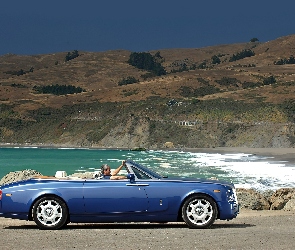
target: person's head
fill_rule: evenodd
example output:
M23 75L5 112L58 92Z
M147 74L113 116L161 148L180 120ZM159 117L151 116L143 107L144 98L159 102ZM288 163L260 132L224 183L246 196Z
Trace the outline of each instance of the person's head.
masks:
M101 174L104 175L108 176L111 175L111 171L110 166L106 165L108 164L103 164L101 167Z

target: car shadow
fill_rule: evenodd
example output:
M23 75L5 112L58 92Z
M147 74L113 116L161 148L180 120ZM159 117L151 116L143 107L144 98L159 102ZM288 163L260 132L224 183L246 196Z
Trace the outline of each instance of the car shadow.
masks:
M88 224L82 223L70 223L61 229L61 230L84 229L128 229L132 230L133 229L153 229L166 228L164 229L171 228L185 228L189 229L187 225L184 223L86 223ZM220 223L218 224L214 224L209 228L212 229L216 229L216 230L220 229L231 228L243 228L254 227L257 225L249 224L226 224ZM39 228L36 225L32 224L33 225L28 225L10 226L2 227L5 229L14 229L12 230L18 229L22 230L24 229L28 230L29 229L35 230Z
M244 224L246 223L238 224L226 224L221 223L217 224L213 224L211 228L212 229L218 229L233 228L245 228L254 227L257 225L251 224Z

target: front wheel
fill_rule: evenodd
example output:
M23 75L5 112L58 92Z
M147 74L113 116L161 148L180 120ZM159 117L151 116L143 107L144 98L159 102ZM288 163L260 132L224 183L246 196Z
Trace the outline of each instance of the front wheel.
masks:
M67 223L68 213L67 207L65 203L60 199L56 197L43 197L36 201L33 207L33 217L35 222L39 228L44 229L58 229L62 227Z
M186 224L191 228L209 228L214 222L216 218L217 214L217 208L216 204L213 199L205 195L195 195L186 200L182 208L182 216Z

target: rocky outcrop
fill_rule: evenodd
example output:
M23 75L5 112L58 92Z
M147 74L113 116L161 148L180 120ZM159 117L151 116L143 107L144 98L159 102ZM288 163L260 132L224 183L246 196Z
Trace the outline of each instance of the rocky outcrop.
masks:
M295 198L291 198L285 205L283 209L283 210L288 211L295 211Z
M2 178L0 182L0 186L6 184L18 181L25 180L29 179L35 176L39 176L42 175L42 174L35 170L28 169L26 170L11 172L6 175Z
M82 173L75 173L71 175L68 176L70 177L74 177L86 179L87 178L93 178L95 174L94 172L84 172Z
M30 169L26 170L11 172L4 176L0 181L0 186L6 184L29 179L35 177L39 176L43 176L42 174L35 170L31 170ZM94 172L85 172L81 173L75 173L67 177L73 177L86 179L87 178L93 178L94 174Z
M295 189L293 188L284 188L277 190L270 198L271 208L269 209L274 210L279 210L284 209L284 208L288 202L292 199L295 199ZM291 208L291 204L290 202L288 206L290 210Z
M173 142L165 142L164 144L164 148L174 148L174 146Z
M240 208L245 208L253 210L269 210L270 208L270 204L268 200L260 193L254 190L250 189L239 188L236 190L238 199L240 206Z
M255 210L282 210L295 211L295 188L285 188L279 189L275 191L269 191L262 193L260 193L252 189L248 189L238 188L237 191L237 195L240 207L241 208L245 208Z

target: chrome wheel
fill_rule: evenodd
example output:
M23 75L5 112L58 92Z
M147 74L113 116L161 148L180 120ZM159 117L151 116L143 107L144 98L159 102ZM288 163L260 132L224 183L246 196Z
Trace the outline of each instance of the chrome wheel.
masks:
M57 229L65 225L67 218L67 214L68 214L66 205L63 201L55 197L44 197L37 201L34 206L33 211L33 217L36 224L42 229Z
M215 203L212 198L202 195L195 195L187 200L184 204L182 210L182 215L184 220L190 228L206 228L211 226L214 222L216 218L217 212L217 208Z

